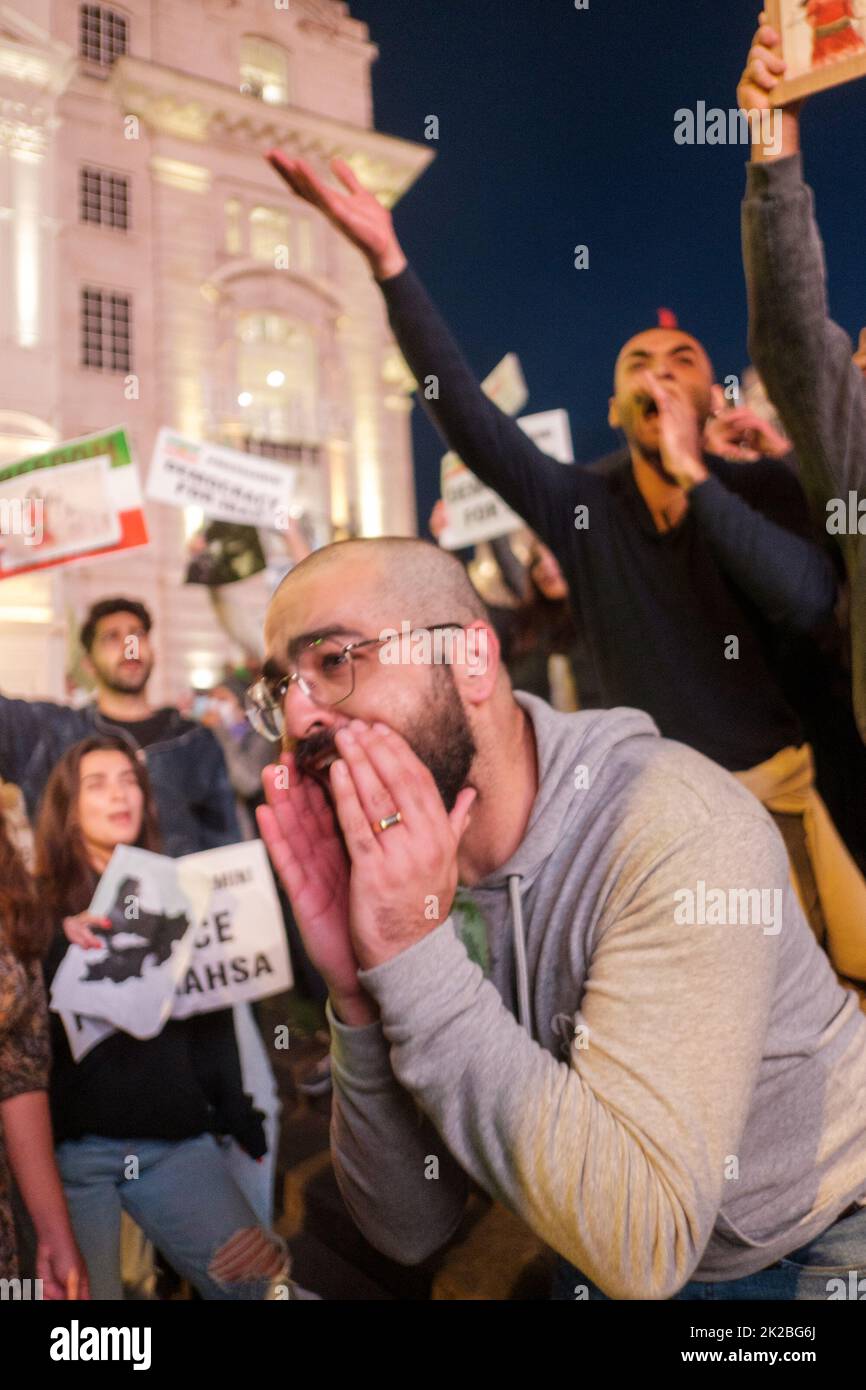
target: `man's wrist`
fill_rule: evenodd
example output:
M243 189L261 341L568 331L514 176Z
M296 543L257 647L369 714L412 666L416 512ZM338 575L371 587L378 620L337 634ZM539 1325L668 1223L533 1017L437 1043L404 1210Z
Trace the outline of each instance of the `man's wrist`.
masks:
M695 458L690 458L679 461L669 470L675 482L687 493L707 479L709 474L702 460Z
M752 144L751 158L754 163L771 162L789 157L799 152L800 148L799 125L799 109L776 108L772 111L774 123L779 119L781 123L781 140L766 143L762 140L757 140Z
M332 1011L337 1021L347 1027L364 1027L379 1021L379 1010L368 994L340 995L330 992L329 998Z
M396 243L379 256L371 261L374 278L378 281L394 278L401 273L408 266L408 261L399 244Z

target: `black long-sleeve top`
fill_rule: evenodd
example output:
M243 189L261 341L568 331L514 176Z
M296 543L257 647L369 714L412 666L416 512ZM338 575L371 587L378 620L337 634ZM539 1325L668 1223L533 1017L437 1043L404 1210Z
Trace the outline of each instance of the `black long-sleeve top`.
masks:
M796 477L784 462L767 459L745 466L706 456L710 478L692 490L685 519L671 531L659 533L636 484L628 454L591 466L564 465L542 453L517 425L484 395L449 331L411 268L380 283L396 339L418 382L437 377L436 399L422 401L451 448L539 534L556 555L568 583L575 618L588 643L606 706L631 705L649 712L663 735L687 743L732 771L751 767L804 738L799 719L784 691L778 653L780 632L795 641L831 620L838 581L832 561L814 539L805 499Z

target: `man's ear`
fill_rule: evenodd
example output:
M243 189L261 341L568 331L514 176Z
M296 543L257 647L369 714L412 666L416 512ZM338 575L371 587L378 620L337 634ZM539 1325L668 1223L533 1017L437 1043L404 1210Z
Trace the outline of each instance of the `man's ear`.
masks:
M611 428L615 430L621 427L620 415L616 399L613 395L609 400L608 422Z
M479 618L463 630L463 636L466 644L465 659L459 666L459 681L461 692L470 703L480 704L490 697L494 689L501 660L501 650L498 637L492 626Z
M711 407L711 415L717 415L726 409L728 403L722 386L718 383L714 383L711 387L710 395Z

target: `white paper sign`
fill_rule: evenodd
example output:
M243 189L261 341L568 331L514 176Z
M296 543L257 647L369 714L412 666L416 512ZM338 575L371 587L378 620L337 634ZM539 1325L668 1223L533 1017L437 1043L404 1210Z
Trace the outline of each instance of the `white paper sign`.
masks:
M508 352L481 383L482 391L507 415L516 416L525 405L528 399L528 391L518 356Z
M463 463L457 454L450 452L442 459L441 478L441 494L446 506L448 524L439 537L440 547L450 550L462 549L509 534L526 524L495 492L480 481ZM541 450L563 463L574 463L568 414L563 410L553 410L519 418L516 422Z
M78 1062L107 1037L117 1031L114 1026L106 1021L68 1012L61 1012L60 1016L66 1033L71 1055L74 1061Z
M253 840L171 860L136 849L116 850L124 900L131 870L153 874L153 861L174 868L199 916L184 938L182 974L175 969L161 981L163 1004L157 1033L169 1016L179 1019L271 996L291 988L293 981L283 918L263 842ZM68 1006L69 999L80 997L79 961L97 965L108 958L109 952L70 946L53 983L51 1007L61 1015L73 1060L77 1062L119 1028L136 1036L154 1036L136 1032L127 1020L128 993L116 1002L111 1019L83 1014ZM102 886L115 861L113 856L90 907L98 915L111 915L100 905L110 897ZM116 951L129 946L126 920L122 931L111 938ZM60 978L63 967L73 979L73 985ZM133 1017L137 1017L141 1006L133 1000ZM128 974L125 965L114 974Z
M566 464L575 462L568 413L562 409L557 409L518 418L517 423L544 453Z
M437 540L441 547L450 550L463 549L504 536L523 527L525 523L495 492L480 481L465 465L456 453L450 452L442 459L440 488L449 521ZM481 384L481 389L505 414L515 416L526 404L528 392L519 359L515 353L505 355ZM574 462L568 417L563 409L522 417L516 421L526 433L545 452L562 462Z
M210 891L207 877L197 867L134 847L118 845L98 885L89 909L93 914L107 918L111 924L104 948L86 950L71 944L52 982L51 1007L61 1014L80 1014L118 1027L140 1039L157 1036L170 1014L175 990L192 957L194 927L205 911Z
M196 506L208 517L239 524L272 529L283 529L297 484L298 470L294 465L259 457L207 442L195 441L164 428L159 431L152 456L146 491L149 498L181 508Z
M449 452L442 460L441 493L446 506L448 524L439 537L439 544L443 549L453 550L469 547L507 534L524 526L523 520L491 489L482 483L462 462L458 455Z
M41 470L35 473L22 473L0 483L0 507L11 513L27 499L32 510L38 501L41 517L41 533L35 546L32 538L11 532L3 534L3 563L5 568L13 569L56 560L83 552L115 546L122 537L117 505L109 493L110 459L101 455L66 464L61 468Z
M180 1018L270 996L291 988L292 980L284 921L263 841L253 840L186 856L184 862L205 873L212 891L205 918L195 930L193 956L177 988L171 1017Z

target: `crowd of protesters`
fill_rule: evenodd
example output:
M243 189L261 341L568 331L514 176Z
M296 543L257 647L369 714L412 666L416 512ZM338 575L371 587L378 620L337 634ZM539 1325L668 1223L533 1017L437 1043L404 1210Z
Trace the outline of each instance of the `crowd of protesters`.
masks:
M96 695L83 708L0 698L0 775L5 798L0 841L3 937L0 958L0 1100L9 1165L0 1147L0 1270L10 1279L22 1265L16 1252L9 1167L22 1203L15 1213L32 1270L50 1297L122 1298L125 1290L153 1289L153 1252L205 1299L265 1299L278 1287L303 1295L288 1279L286 1245L269 1230L270 1195L262 1202L236 1181L222 1148L231 1139L258 1166L268 1150L264 1113L254 1108L242 1049L249 1034L236 1008L169 1021L148 1041L118 1030L75 1061L60 1016L47 1010L46 992L71 942L86 949L103 946L109 924L87 908L115 846L127 844L174 857L233 843L254 834L253 808L261 798L262 744L240 707L247 683L230 673L207 694L202 720L186 717L171 705L153 709L146 696L153 665L150 613L141 602L121 596L93 604L79 636ZM129 1158L136 1158L136 1181L129 1181Z
M33 1221L37 1268L52 1296L122 1297L121 1216L123 1210L204 1298L265 1298L288 1274L286 1252L226 1170L216 1138L232 1136L254 1160L265 1152L264 1125L246 1090L230 1012L171 1022L146 1043L118 1032L76 1063L44 995L69 943L98 946L103 925L87 908L114 847L123 843L180 855L262 832L283 891L290 939L324 1005L331 1036L332 1158L344 1202L369 1242L399 1262L419 1263L446 1244L460 1224L472 1183L512 1209L558 1256L553 1296L607 1299L820 1299L834 1274L866 1269L866 557L863 526L830 531L827 510L866 493L866 356L829 317L821 242L799 152L799 107L784 108L782 147L754 145L742 213L751 354L772 409L726 402L701 339L668 324L637 331L618 351L607 415L624 444L605 460L567 467L549 457L485 395L400 245L390 214L337 159L338 189L302 159L271 151L272 167L365 256L413 376L440 384L425 406L449 448L523 520L526 529L460 559L423 540L353 540L298 554L267 608L263 670L225 677L210 694L203 722L148 705L151 618L138 600L110 598L91 609L80 635L97 694L85 708L0 699L0 778L20 789L36 838L32 855L11 788L0 836L0 1119L0 1273L16 1269L9 1169ZM483 633L485 662L385 664L381 633L411 628ZM763 15L737 95L742 109L770 108L784 65ZM121 1180L128 1153L139 1155L139 1182ZM429 524L436 537L448 521L440 502Z

